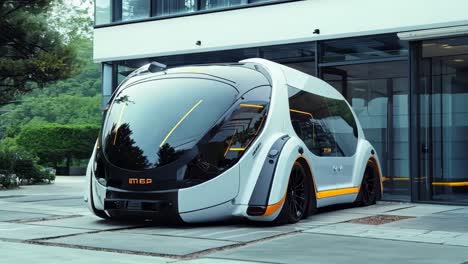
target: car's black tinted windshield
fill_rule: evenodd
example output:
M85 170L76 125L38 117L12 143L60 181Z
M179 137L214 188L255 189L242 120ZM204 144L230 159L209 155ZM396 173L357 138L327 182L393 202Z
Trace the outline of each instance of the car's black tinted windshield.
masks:
M119 167L134 170L144 170L164 165L176 159L185 150L192 148L199 140L234 102L238 93L234 87L222 82L207 79L185 78L169 78L140 83L123 89L114 97L107 114L102 133L104 152L110 162Z

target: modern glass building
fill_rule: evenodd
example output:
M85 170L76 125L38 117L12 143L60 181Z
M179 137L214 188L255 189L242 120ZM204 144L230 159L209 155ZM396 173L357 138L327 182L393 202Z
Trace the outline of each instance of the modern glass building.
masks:
M381 160L384 177L384 199L402 201L468 204L468 11L468 0L411 0L395 0L384 5L383 1L361 0L180 0L95 0L94 60L103 66L103 93L105 101L126 75L143 64L155 61L171 66L221 62L236 62L243 59L257 57L270 59L323 79L344 94L360 119L367 138L375 145Z

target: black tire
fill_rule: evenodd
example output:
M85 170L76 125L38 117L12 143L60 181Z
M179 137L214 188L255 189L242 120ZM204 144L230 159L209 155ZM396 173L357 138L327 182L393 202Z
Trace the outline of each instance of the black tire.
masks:
M110 217L104 212L106 211L96 209L94 206L94 202L93 193L92 184L93 180L91 177L90 182L90 201L92 210L95 215L103 219L110 219Z
M356 206L367 206L375 204L379 195L380 190L379 185L379 179L372 167L368 165L364 173L358 196L355 203Z
M288 185L286 194L286 198L280 213L276 219L275 218L274 224L290 224L295 223L304 218L308 215L310 211L310 207L317 203L311 203L311 180L304 168L300 162L295 162L291 171Z

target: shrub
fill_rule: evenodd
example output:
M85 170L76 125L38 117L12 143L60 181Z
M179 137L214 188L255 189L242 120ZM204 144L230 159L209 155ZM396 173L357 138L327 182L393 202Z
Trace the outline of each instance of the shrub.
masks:
M31 184L43 182L50 182L54 180L55 176L53 172L37 165L37 158L23 148L17 145L15 140L10 137L0 141L0 188L11 188L16 186L20 183L25 184Z
M18 181L16 176L8 171L4 170L0 170L0 189L5 188L10 188L17 187L18 185Z
M72 158L79 159L89 158L92 152L93 147L99 132L99 127L94 125L69 125L47 124L45 125L36 125L23 128L18 138L18 144L28 148L31 152L39 157L41 164L56 166L65 158L67 159L67 164L69 166Z
M16 159L16 156L14 152L9 151L0 148L0 189L3 188L10 188L16 186L17 184L16 176L13 173L14 168Z

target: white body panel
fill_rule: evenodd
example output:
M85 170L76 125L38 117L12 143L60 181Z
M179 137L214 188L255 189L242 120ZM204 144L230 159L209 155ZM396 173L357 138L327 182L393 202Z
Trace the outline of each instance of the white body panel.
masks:
M289 136L280 153L274 174L268 200L269 205L280 203L285 195L291 169L299 157L307 161L314 183L318 207L341 203L349 203L355 201L368 160L374 158L378 165L378 159L371 145L365 138L361 127L355 115L358 133L358 140L355 154L350 157L320 157L313 154L296 134L292 126L290 118L288 96L288 85L293 87L323 96L343 100L345 99L332 87L319 79L273 62L262 59L250 59L240 62L261 65L270 75L272 84L270 108L265 124L261 132L236 164L224 173L210 180L195 186L178 190L178 210L182 219L187 222L199 222L221 220L233 217L246 217L253 220L262 221L271 221L275 219L281 210L276 211L268 216L247 216L247 209L262 168L268 156L271 146L281 137L285 135ZM93 157L88 168L88 185L92 182L94 202L94 207L99 210L103 210L104 199L106 192L106 187L98 183L92 175ZM349 192L336 195L332 192L343 189L353 189ZM88 186L85 198L91 203ZM302 155L299 149L303 150Z
M325 1L307 0L294 2L203 14L199 14L175 18L96 28L94 32L94 61L99 62L180 54L261 46L376 34L398 32L463 25L468 25L468 0L447 0L443 1L433 0L395 0L390 3L386 2L370 0L331 0ZM312 33L316 28L321 30L319 35ZM196 45L196 41L201 41L201 46Z

